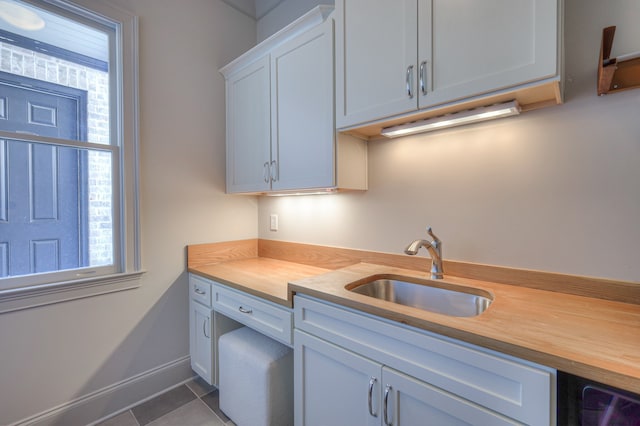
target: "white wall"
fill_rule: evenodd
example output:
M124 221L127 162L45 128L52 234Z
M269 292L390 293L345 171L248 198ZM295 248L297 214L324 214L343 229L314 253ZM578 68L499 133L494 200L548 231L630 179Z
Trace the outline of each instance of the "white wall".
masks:
M249 238L257 236L257 201L253 198L224 196L225 149L224 79L216 70L255 44L255 22L218 0L109 0L140 16L140 79L142 222L143 262L146 272L138 289L0 315L0 424L5 425L70 401L188 355L188 295L185 248L187 244ZM70 420L58 424L78 424Z
M259 236L265 238L400 253L412 239L425 237L424 227L431 225L444 243L444 255L447 259L626 280L640 282L640 264L638 260L640 233L640 89L601 97L596 96L596 69L602 27L618 25L613 55L640 51L640 3L635 0L566 0L566 95L564 105L527 113L518 117L413 137L369 142L369 191L357 194L276 198L262 197L259 202ZM279 232L269 232L269 216L272 212L279 215Z

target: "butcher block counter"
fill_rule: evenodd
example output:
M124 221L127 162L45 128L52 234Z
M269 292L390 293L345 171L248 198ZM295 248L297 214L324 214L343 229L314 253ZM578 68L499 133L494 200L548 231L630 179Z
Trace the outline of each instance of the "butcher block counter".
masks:
M351 285L382 275L397 275L411 278L428 279L429 260L425 257L409 256L264 240L245 240L232 242L188 246L188 271L291 308L294 293L302 293L378 316L505 353L605 384L640 393L640 284L444 261L445 278L438 281L439 285L453 284L487 292L494 298L491 306L483 313L474 317L451 317L393 303L354 293L346 289Z

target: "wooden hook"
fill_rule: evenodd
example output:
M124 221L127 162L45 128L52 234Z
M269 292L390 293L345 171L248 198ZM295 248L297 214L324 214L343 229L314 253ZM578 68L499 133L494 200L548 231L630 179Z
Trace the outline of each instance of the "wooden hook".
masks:
M618 58L610 58L616 27L612 26L603 29L598 68L598 74L597 91L598 95L603 95L609 93L640 87L640 54L634 54L622 56Z

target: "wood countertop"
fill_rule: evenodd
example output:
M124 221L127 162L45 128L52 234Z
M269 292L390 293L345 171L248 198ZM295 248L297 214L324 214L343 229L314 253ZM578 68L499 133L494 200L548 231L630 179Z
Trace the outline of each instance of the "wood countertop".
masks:
M288 283L298 279L315 276L326 273L327 269L267 258L249 258L210 265L206 265L190 268L189 271L273 302L291 308L293 304L292 294L288 287Z
M490 293L494 297L491 306L483 313L475 317L452 317L392 303L348 291L345 287L379 275L390 274L428 280L427 268L405 267L407 256L399 257L400 268L392 256L337 248L330 257L320 248L307 258L299 259L280 251L286 243L265 242L264 247L245 252L246 258L234 255L226 259L217 257L214 264L191 261L191 245L189 249L189 271L285 306L292 306L294 293L302 293L379 316L552 367L565 372L640 394L640 304L592 297L589 289L586 296L542 289L520 283L513 285L486 280L446 275L447 269L445 263L445 279L437 283L470 287ZM622 300L637 300L637 283L611 282L611 289L621 289ZM582 278L567 276L573 287L578 288ZM587 287L591 279L584 278ZM610 284L604 280L601 285Z

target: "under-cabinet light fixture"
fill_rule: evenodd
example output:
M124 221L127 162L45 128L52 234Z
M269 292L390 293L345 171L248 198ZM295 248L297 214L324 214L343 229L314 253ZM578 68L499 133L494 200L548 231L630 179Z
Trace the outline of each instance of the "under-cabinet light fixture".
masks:
M334 194L338 192L338 190L334 188L328 188L326 189L321 189L293 191L278 192L274 192L270 193L269 192L262 194L271 197L294 196L319 195L325 195Z
M504 103L494 104L489 106L476 108L413 122L401 125L383 128L381 132L382 135L391 138L441 129L510 116L520 114L520 108L516 100Z

